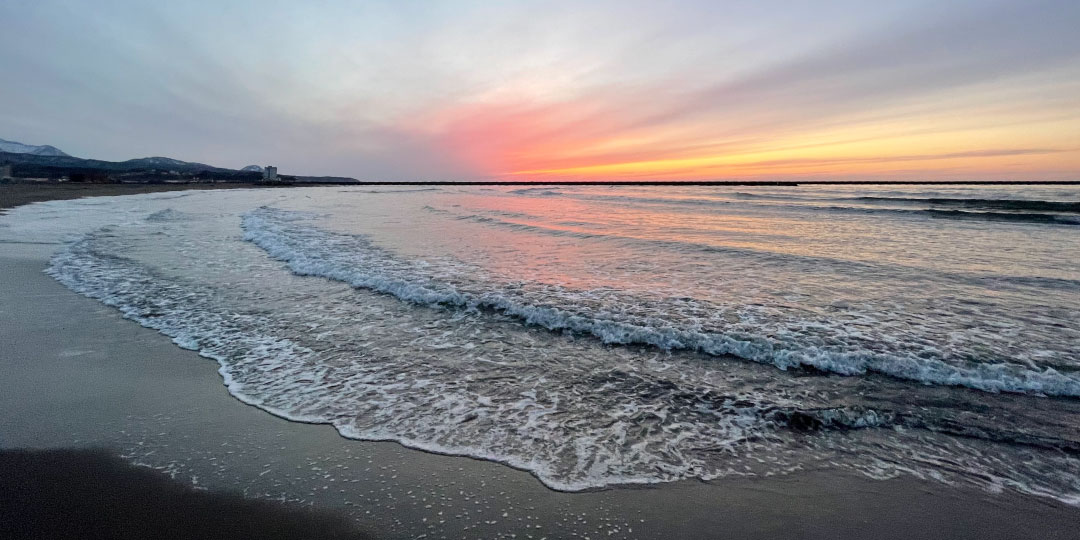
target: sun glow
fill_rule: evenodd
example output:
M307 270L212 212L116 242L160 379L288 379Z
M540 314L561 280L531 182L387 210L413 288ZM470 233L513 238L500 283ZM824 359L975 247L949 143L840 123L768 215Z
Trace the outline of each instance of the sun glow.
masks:
M636 2L462 2L429 4L328 1L315 11L299 4L259 10L263 26L279 30L257 36L233 30L251 23L246 9L223 10L219 17L203 17L197 2L149 3L124 0L93 8L46 1L0 4L0 20L27 20L0 34L0 64L15 81L0 101L0 117L27 140L52 141L79 154L114 159L172 151L200 162L240 166L272 157L286 169L369 180L838 178L1055 180L1080 178L1080 33L1075 32L1078 2L816 2L812 3ZM203 27L194 43L177 39Z
M453 112L440 126L445 146L488 176L512 179L712 179L778 177L823 177L879 178L888 177L964 178L1008 175L1067 179L1080 169L1080 150L1061 143L1080 139L1077 118L1011 118L1007 115L984 114L980 117L941 114L895 119L873 119L807 130L782 126L731 134L722 123L697 125L642 125L630 127L610 112L577 104L567 107L473 107Z

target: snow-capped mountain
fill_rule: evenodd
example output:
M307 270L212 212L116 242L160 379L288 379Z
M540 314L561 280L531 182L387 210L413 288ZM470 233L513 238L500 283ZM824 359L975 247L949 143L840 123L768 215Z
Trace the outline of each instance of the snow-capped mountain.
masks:
M240 170L228 169L195 162L189 162L161 156L139 158L116 162L73 157L52 146L36 146L0 139L0 164L15 166L16 177L27 178L58 178L74 175L86 175L88 170L104 172L110 181L133 182L190 181L194 179L200 181L212 180L216 181L255 182L261 179L264 167L256 165L249 165ZM350 183L356 182L354 178L301 176L288 175L288 179L295 182Z
M184 161L166 157L156 156L152 157L131 159L121 163L126 166L131 167L139 167L169 170L228 170L201 163Z
M48 145L29 145L18 142L0 139L0 151L5 152L36 155L43 156L49 156L68 157L68 155L55 147Z
M173 166L181 166L190 165L190 163L171 158L156 156L157 157L137 158L138 161L150 165Z

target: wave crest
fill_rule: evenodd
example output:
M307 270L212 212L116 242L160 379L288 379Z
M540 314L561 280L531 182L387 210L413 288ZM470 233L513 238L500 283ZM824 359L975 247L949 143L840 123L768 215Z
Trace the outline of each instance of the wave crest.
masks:
M360 236L336 234L298 223L306 218L295 213L264 207L243 215L244 239L257 245L274 258L284 262L295 274L324 277L393 296L416 304L475 310L492 310L553 331L566 331L592 336L608 344L644 344L667 350L690 350L716 356L731 356L788 369L806 367L846 376L873 373L930 384L967 387L988 392L1028 393L1080 397L1080 376L1050 368L1038 369L1017 364L962 361L948 362L930 355L930 350L897 351L864 349L847 350L844 344L833 346L775 338L766 334L726 333L685 326L654 316L639 317L610 311L598 312L572 302L565 295L550 305L539 304L506 289L462 291L454 285L425 275L421 267L395 258Z

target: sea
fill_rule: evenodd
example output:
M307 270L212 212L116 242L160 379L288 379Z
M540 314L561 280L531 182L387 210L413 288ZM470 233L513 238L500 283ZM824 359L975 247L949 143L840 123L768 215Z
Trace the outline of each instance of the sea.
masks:
M290 420L330 424L345 438L397 442L410 448L493 461L527 471L553 490L576 491L679 481L784 475L827 469L885 479L906 475L933 482L1031 494L1080 505L1080 186L723 186L383 187L357 186L175 192L38 203L0 216L0 240L55 245L47 273L71 289L121 311L127 317L218 363L227 391L240 400Z

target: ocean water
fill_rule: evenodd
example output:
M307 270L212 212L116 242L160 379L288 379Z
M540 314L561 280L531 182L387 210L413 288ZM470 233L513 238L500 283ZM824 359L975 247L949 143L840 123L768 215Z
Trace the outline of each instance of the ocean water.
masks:
M742 475L767 476L825 467L881 478L905 475L996 491L1014 490L1080 504L1080 189L1073 187L949 187L917 186L723 187L377 188L364 186L175 193L43 203L0 216L0 241L57 243L47 272L72 289L122 310L126 316L219 363L227 388L237 398L289 419L332 424L346 438L395 441L419 449L492 460L529 471L552 489L573 490Z

